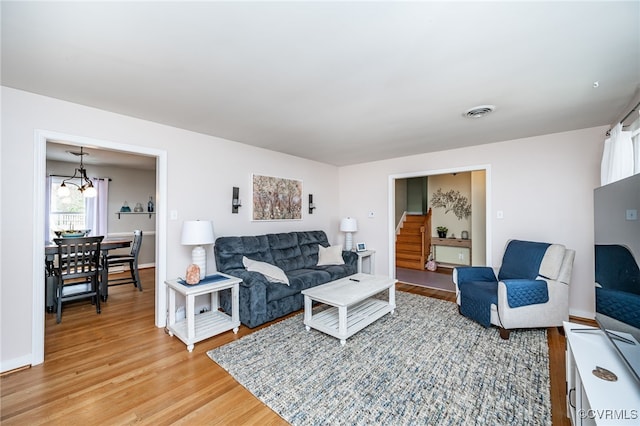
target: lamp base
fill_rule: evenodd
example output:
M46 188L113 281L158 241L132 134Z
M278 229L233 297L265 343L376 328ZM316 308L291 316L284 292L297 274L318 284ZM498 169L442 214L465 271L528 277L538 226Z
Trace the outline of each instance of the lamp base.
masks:
M350 232L346 232L345 241L345 250L347 251L351 251L353 247L353 240L352 233Z
M204 279L206 275L206 253L205 249L201 246L195 246L192 251L192 263L197 265L200 270L200 280Z

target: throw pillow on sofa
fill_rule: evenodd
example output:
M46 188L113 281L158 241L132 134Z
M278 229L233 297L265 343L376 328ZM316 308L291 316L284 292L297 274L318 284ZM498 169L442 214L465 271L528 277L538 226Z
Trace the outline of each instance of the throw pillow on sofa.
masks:
M345 264L344 260L342 256L342 246L330 246L325 248L321 245L318 245L318 261L317 266L336 265L341 265Z
M265 262L261 262L253 260L243 256L243 264L248 271L257 272L263 274L268 281L281 283L289 285L289 281L286 275L283 270L276 266Z

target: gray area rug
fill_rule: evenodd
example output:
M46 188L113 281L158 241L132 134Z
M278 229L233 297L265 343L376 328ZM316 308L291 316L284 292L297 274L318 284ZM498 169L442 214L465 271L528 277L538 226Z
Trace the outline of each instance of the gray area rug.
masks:
M510 341L501 340L496 329L486 329L458 314L457 306L453 303L397 291L397 307L395 313L384 317L348 339L345 346L340 345L339 340L315 330L305 331L302 313L208 352L208 356L224 368L243 386L288 422L295 425L376 424L410 424L463 425L474 424L507 425L520 424L551 425L551 411L546 330L524 330L511 333Z

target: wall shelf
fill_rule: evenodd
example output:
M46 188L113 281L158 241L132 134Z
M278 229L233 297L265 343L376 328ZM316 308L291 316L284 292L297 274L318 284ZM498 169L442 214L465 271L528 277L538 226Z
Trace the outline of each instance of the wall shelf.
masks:
M157 213L154 212L115 212L119 220L121 217L121 215L145 215L145 214L149 215L149 219L150 218Z

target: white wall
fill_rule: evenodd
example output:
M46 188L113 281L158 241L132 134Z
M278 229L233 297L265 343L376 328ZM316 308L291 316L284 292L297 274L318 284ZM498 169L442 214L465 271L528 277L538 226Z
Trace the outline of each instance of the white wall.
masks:
M470 238L474 239L474 234L471 228L471 217L458 219L453 211L446 212L445 207L433 207L433 197L438 189L445 193L450 190L459 191L471 204L471 172L463 172L465 173L445 174L429 176L428 181L428 205L432 210L432 222L431 237L438 237L437 230L437 226L444 226L448 228L447 237L454 236L461 239L462 230L466 230L469 234ZM472 205L472 215L475 214L475 207L477 206Z
M4 371L30 363L32 351L32 311L34 270L43 266L34 264L33 257L34 224L35 209L41 207L42 201L34 198L35 130L44 130L166 151L168 162L168 210L178 211L178 221L167 220L167 276L172 277L182 275L190 261L190 248L179 244L182 220L199 219L213 219L215 235L247 235L296 230L325 230L331 243L338 243L338 172L336 167L230 141L8 88L2 86L2 132L0 184L0 198L3 208L0 220L1 237L0 306L0 370ZM250 194L251 173L303 179L303 219L298 221L251 223ZM238 185L244 204L239 214L231 214L231 190ZM316 206L313 216L306 214L307 193L313 193ZM208 249L208 268L214 269L212 250Z
M506 241L512 238L560 243L577 250L570 294L570 310L573 315L592 317L594 312L593 231L593 190L599 183L602 144L607 126L593 128L426 154L350 166L340 168L340 211L342 216L349 215L358 219L359 229L353 238L367 243L367 247L377 250L376 273L389 275L390 227L388 207L389 176L393 175L467 168L485 164L491 166L487 176L488 205L491 210L488 218L490 251L487 255L493 266L499 266ZM496 210L504 211L504 219L496 220ZM375 218L366 218L369 211L375 211Z
M471 172L471 203L472 207L471 228L468 236L472 239L472 266L481 266L486 265L486 243L487 233L486 220L487 222L486 211L487 196L486 187L486 172L483 170Z
M168 210L178 211L178 221L167 220L167 276L172 277L182 274L190 260L190 248L179 245L182 220L212 219L216 235L247 235L296 230L324 229L333 244L341 243L344 237L338 230L339 218L347 216L357 217L359 228L353 239L377 250L376 273L389 274L390 230L393 226L389 210L389 174L438 171L489 164L487 176L488 203L491 210L488 239L491 243L490 254L494 265L499 263L506 239L515 238L559 242L577 250L570 301L571 313L583 316L593 315L593 190L599 183L599 166L605 127L601 127L363 164L340 168L188 131L2 87L2 141L0 155L0 203L2 210L0 221L0 371L28 364L31 356L33 281L36 266L32 259L37 247L33 247L34 210L42 203L34 197L35 132L39 129L166 151L168 162ZM254 223L250 221L251 173L302 179L305 208L308 193L313 193L316 210L299 221ZM231 214L231 189L238 185L244 204L239 214ZM495 210L504 210L504 220L495 220ZM212 253L209 249L209 268L213 268ZM369 211L374 213L374 218L366 218Z

